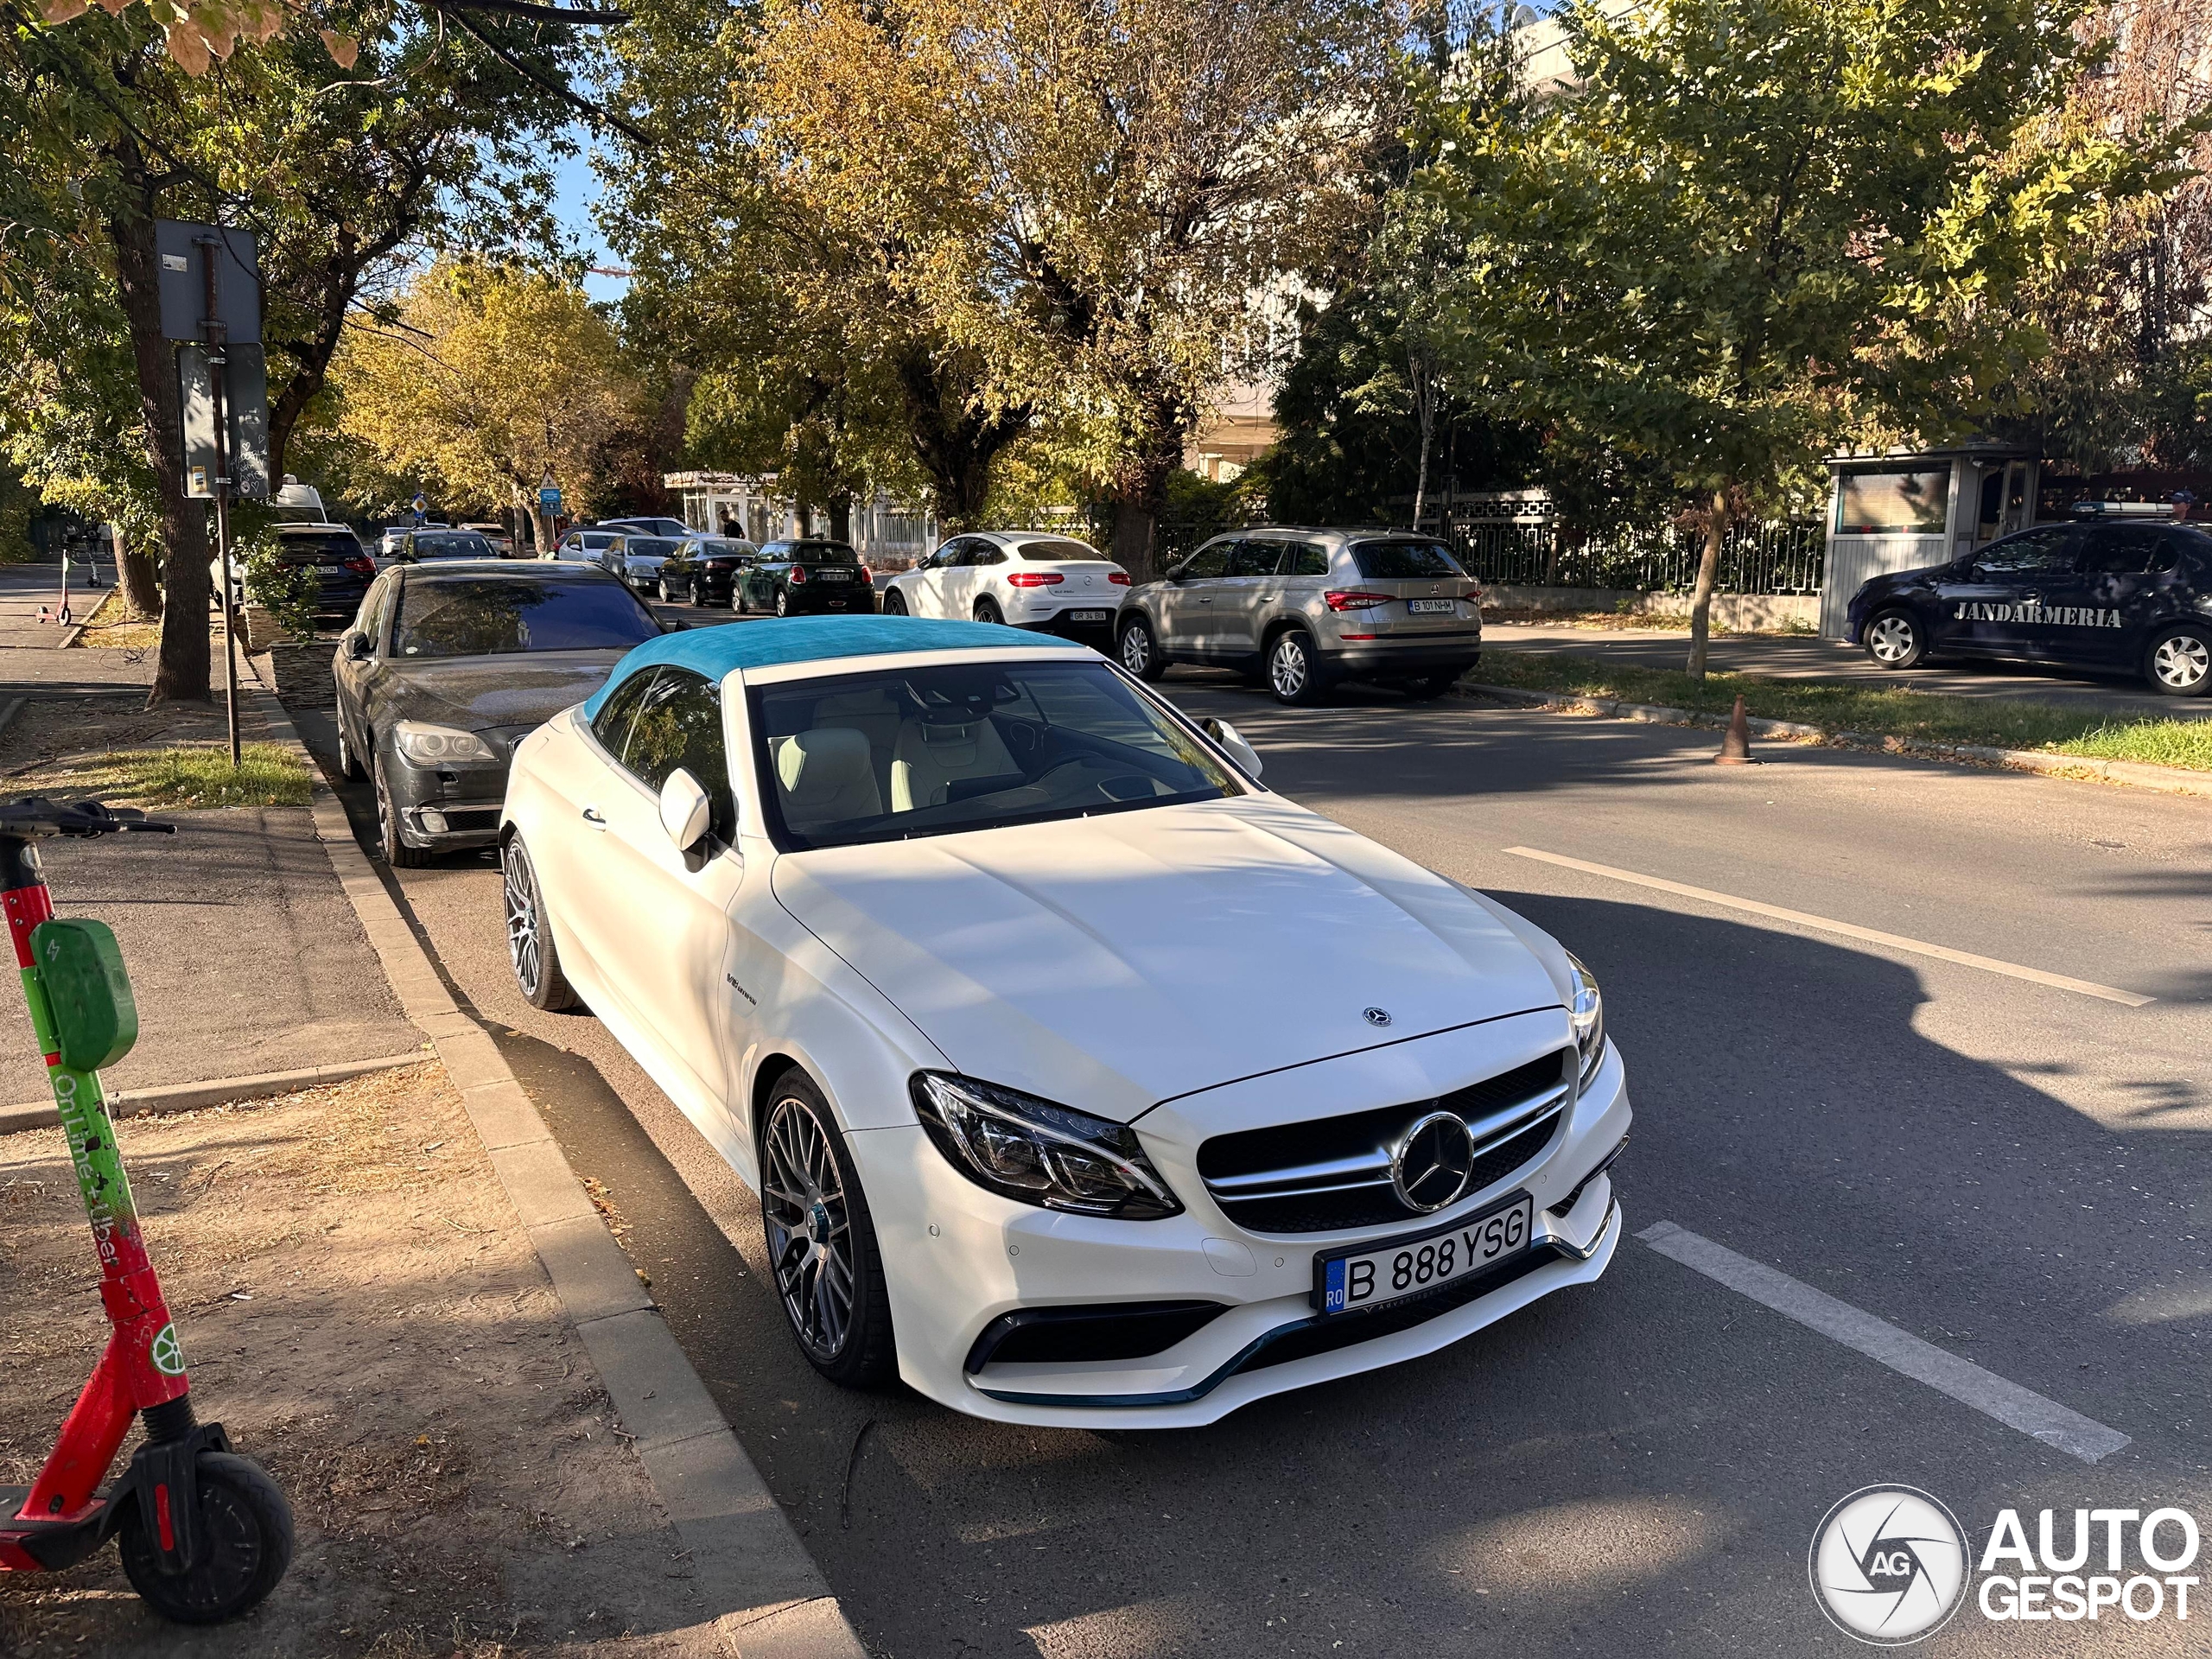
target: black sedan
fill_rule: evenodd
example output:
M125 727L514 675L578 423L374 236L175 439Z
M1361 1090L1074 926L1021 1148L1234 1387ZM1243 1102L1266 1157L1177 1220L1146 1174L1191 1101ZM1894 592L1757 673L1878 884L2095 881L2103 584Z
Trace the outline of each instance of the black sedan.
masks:
M2212 535L2194 525L2137 519L2039 525L1989 543L1948 564L1877 576L1862 586L1849 607L1846 637L1884 668L1910 670L1935 654L2020 659L2143 676L2158 692L2194 697L2212 690Z
M393 867L420 866L441 851L489 844L495 839L512 747L544 721L590 696L628 649L663 631L645 607L611 575L551 561L521 563L491 560L395 566L377 578L334 658L341 772L374 779L381 851Z
M750 542L718 537L696 536L682 541L659 569L657 593L662 602L685 602L700 606L736 606L736 576L759 558L759 550Z
M773 541L762 546L756 561L737 576L735 609L741 613L765 611L779 615L823 613L873 613L877 607L871 577L852 545L834 540L810 538Z

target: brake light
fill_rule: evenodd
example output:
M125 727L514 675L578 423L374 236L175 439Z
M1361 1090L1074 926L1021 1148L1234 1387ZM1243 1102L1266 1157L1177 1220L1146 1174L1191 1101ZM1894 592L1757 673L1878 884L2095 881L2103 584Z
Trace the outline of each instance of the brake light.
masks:
M362 575L374 575L375 568L372 559L364 554L346 558L342 561L343 568L352 573Z
M1133 579L1126 571L1116 569L1109 573L1107 578L1111 585L1124 586L1130 586Z
M1009 574L1007 579L1011 586L1027 588L1061 584L1065 580L1062 573L1053 572L1016 571Z
M789 569L787 582L791 584L803 584L806 579L805 570L803 567L794 565Z
M1329 590L1323 594L1324 601L1331 610L1337 612L1366 608L1389 603L1391 598L1389 594L1363 590Z

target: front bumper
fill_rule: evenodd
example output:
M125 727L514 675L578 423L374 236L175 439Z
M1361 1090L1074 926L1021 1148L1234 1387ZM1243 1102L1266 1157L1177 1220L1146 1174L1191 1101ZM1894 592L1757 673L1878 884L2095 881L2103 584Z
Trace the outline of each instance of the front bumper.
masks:
M453 850L493 844L497 839L509 769L505 764L442 768L416 767L398 754L395 747L385 754L386 778L404 842L410 847L432 850Z
M1189 1427L1210 1423L1259 1398L1403 1361L1445 1347L1560 1287L1594 1281L1608 1265L1623 1229L1610 1173L1593 1173L1626 1138L1631 1115L1621 1058L1611 1050L1553 1141L1529 1164L1431 1219L1471 1218L1510 1192L1529 1192L1535 1207L1535 1245L1474 1280L1456 1281L1427 1300L1319 1321L1312 1301L1316 1252L1421 1230L1415 1224L1294 1236L1245 1232L1216 1209L1172 1125L1158 1141L1140 1124L1149 1154L1189 1208L1160 1222L1121 1222L1046 1211L1002 1199L976 1186L951 1168L919 1127L869 1130L849 1136L880 1237L904 1380L944 1406L997 1421L1086 1427ZM1029 1308L1198 1302L1219 1304L1223 1311L1173 1346L1140 1358L1001 1364L978 1341L1007 1315ZM1332 1093L1362 1067L1353 1062L1325 1062L1321 1093Z

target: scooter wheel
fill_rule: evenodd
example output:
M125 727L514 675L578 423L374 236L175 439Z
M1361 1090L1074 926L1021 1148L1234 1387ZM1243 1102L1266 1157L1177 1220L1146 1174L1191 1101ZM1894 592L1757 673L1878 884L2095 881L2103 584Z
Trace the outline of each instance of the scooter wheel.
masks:
M174 1576L162 1572L156 1547L134 1502L120 1527L118 1541L124 1567L131 1585L155 1611L176 1623L209 1625L237 1618L261 1602L283 1577L294 1553L295 1527L289 1504L273 1478L258 1464L236 1454L206 1452L195 1465L201 1546L196 1564Z

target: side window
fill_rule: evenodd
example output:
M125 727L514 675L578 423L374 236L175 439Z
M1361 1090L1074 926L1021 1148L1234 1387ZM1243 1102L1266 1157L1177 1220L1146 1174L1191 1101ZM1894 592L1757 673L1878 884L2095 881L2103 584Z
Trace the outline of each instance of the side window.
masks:
M1329 569L1328 553L1323 546L1313 543L1295 543L1291 546L1284 564L1282 574L1293 576L1326 576Z
M356 628L367 638L372 651L380 649L384 642L385 624L389 615L391 600L397 583L390 577L378 580L365 595L355 624Z
M2147 524L2110 524L2098 527L2094 532L2084 569L2090 574L2127 575L2161 574L2173 569L2177 562L2174 539L2165 528Z
M1007 556L1004 549L995 543L979 540L974 543L972 549L965 562L977 567L999 565L1006 562Z
M621 762L638 708L656 676L653 671L647 670L634 673L613 690L602 703L592 723L594 734L603 748L618 762Z
M1263 576L1277 574L1286 545L1279 541L1249 540L1239 543L1230 571L1230 575L1239 576Z
M626 766L657 794L677 768L688 769L706 791L713 805L710 831L722 842L732 840L734 828L720 702L716 688L703 677L688 671L664 669L638 705L624 757Z
M1224 539L1203 547L1178 569L1176 575L1185 579L1220 577L1227 575L1236 543Z
M1975 581L2000 581L2037 578L2074 570L2076 537L2073 527L2059 525L2031 530L1990 545L1975 556L1971 573Z

